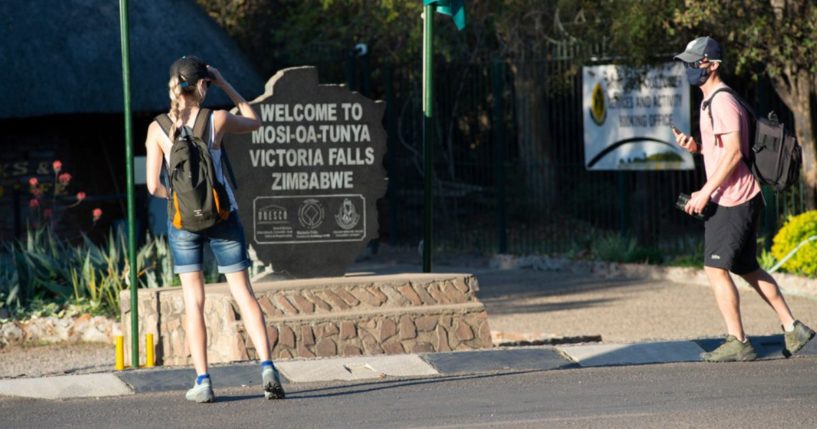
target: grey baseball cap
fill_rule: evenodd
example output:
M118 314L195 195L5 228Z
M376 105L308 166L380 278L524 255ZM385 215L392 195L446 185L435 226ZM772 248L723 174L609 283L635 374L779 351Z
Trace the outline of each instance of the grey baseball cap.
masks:
M675 56L674 59L688 63L692 63L707 57L708 60L722 60L722 52L720 44L709 36L697 38L687 44L685 51Z

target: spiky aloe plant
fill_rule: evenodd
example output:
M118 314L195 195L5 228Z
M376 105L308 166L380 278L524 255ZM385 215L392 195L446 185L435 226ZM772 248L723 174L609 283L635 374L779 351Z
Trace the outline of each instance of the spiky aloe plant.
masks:
M126 256L126 241L123 233L110 232L106 241L98 245L86 238L77 247L61 239L48 229L28 231L24 241L7 244L1 257L7 262L0 265L0 306L26 308L35 302L79 305L94 313L113 315L119 312L119 294L127 285L129 265ZM137 257L137 269L138 287L159 287L173 285L174 279L166 238L160 237L156 238L148 236L144 245L139 249Z

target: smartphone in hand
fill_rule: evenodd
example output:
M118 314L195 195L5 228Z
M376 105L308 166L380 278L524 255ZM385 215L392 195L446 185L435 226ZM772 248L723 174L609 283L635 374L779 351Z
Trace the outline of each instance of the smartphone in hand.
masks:
M675 125L671 123L670 126L672 130L673 130L675 134L683 134Z

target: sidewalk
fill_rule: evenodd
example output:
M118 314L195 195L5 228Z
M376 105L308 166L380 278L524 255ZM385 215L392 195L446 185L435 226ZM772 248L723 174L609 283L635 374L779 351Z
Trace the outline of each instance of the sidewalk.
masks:
M719 339L704 339L693 341L672 341L629 344L595 344L509 348L464 352L367 356L361 357L281 361L277 363L285 384L379 380L389 377L409 378L502 372L536 371L605 366L655 364L698 361L699 353L709 351L721 344ZM195 376L193 369L159 368L119 372L52 377L0 380L0 395L47 399L86 398L129 395L149 392L180 391L188 389ZM211 367L210 373L216 389L235 387L261 386L260 371L257 363L238 363ZM782 359L782 335L751 338L760 359ZM794 357L817 356L817 341L812 341Z
M565 368L697 361L699 353L714 349L720 343L724 328L711 291L700 284L617 278L603 278L586 273L491 268L487 260L474 258L437 262L435 272L474 272L480 284L478 295L486 307L495 339L512 344L551 344L537 347L501 347L483 351L281 361L277 364L288 383L345 381L394 377L430 377L455 374L502 371L547 370ZM158 368L158 369L33 378L0 379L0 394L46 398L92 397L158 391L188 389L194 375L191 368ZM742 309L746 330L758 351L760 359L782 358L782 336L774 314L753 291L742 290ZM260 385L258 369L252 362L213 367L211 372L216 388ZM382 256L355 264L349 272L355 275L370 273L420 272L419 264L409 263L413 255ZM796 317L811 326L817 325L817 299L786 296ZM817 355L817 341L813 341L797 355ZM113 346L111 348L109 369L113 367ZM568 344L577 340L592 341L581 344ZM82 366L106 368L86 362Z

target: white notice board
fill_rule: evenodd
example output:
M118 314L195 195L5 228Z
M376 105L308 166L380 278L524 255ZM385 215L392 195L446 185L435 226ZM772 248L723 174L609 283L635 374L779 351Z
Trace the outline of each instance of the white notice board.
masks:
M583 67L583 113L585 156L585 165L588 170L687 170L694 169L694 162L691 155L676 144L670 127L672 123L685 133L690 134L690 89L682 63L674 62L652 67L645 71L621 65L604 65Z

